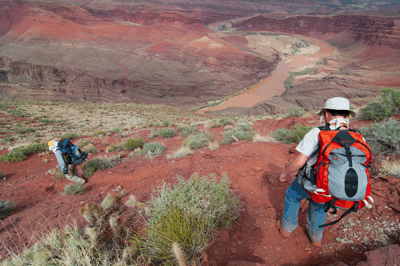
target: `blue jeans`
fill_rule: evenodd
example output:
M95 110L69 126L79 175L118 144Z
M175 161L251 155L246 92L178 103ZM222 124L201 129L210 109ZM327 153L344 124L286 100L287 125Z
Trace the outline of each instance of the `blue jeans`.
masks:
M323 233L323 228L318 228L318 226L324 224L326 217L326 213L324 210L324 206L311 200L309 194L298 184L297 177L292 183L286 190L283 215L282 220L282 228L288 232L292 232L298 225L298 214L301 200L306 198L309 199L308 209L307 214L307 230L310 237L313 241L322 241Z

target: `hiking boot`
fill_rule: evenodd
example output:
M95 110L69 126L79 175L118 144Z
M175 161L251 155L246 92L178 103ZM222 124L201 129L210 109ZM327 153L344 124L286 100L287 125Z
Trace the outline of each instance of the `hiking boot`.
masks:
M307 235L312 245L315 246L319 247L322 246L322 240L320 241L315 241L313 240L307 230Z
M322 241L315 241L311 239L310 240L311 244L318 247L322 246Z
M278 221L277 219L276 226L278 229L279 233L283 236L287 238L289 238L291 233L282 228L282 226L281 219L279 219Z
M66 174L65 177L69 180L75 183L80 184L85 184L86 182L86 180L75 175L70 174Z

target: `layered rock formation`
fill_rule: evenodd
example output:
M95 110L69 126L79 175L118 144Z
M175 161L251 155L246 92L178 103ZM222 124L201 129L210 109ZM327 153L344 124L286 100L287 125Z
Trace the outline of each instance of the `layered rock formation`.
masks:
M259 16L231 25L235 28L262 31L283 32L300 34L324 40L337 47L337 53L314 67L313 72L326 71L325 63L331 66L327 76L320 78L312 78L291 88L281 95L252 106L244 108L232 107L223 110L209 113L222 116L243 115L259 115L265 113L286 113L295 107L300 106L308 110L317 110L329 97L340 96L347 97L357 104L361 104L371 100L385 87L400 87L400 67L397 62L400 58L400 20L396 17L386 17L355 15L342 15L338 16L287 16L280 19L263 16Z
M135 8L135 13L123 12L119 9L112 11L86 10L73 5L42 4L38 6L23 2L9 2L2 2L1 10L4 14L0 38L1 77L0 91L2 95L26 99L76 101L102 101L152 103L179 105L189 109L240 91L266 77L279 61L279 56L272 53L262 58L242 51L207 35L209 31L198 19L185 16L177 12L153 12L150 7Z
M396 49L400 49L400 19L396 17L385 17L357 15L340 15L336 16L302 16L290 17L283 19L273 19L262 16L253 17L240 23L233 23L233 27L241 29L293 33L313 37L318 37L340 46L345 46L347 41L352 40L370 45L384 45ZM335 36L340 34L342 36Z

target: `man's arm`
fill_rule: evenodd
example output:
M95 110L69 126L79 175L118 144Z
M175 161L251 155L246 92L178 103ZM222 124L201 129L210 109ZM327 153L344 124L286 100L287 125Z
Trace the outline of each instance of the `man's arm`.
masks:
M293 161L286 167L279 177L279 179L281 182L285 182L288 175L294 172L297 172L307 161L309 157L299 152L297 152L297 154Z
M65 175L67 171L67 166L63 159L61 151L58 149L54 152L59 165L59 167L63 172Z

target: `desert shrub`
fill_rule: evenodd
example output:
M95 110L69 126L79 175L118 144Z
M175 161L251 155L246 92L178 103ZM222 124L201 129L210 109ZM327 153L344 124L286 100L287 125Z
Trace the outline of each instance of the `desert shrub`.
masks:
M65 176L62 171L62 170L59 169L59 168L55 168L57 169L54 169L54 175L53 180L56 182L63 180L65 177Z
M0 161L7 162L20 162L26 159L30 155L36 153L43 152L47 150L47 144L45 143L36 143L23 148L17 148L6 154L4 154L0 157Z
M28 128L24 128L17 130L17 133L20 134L24 134L32 132L34 132L34 129L29 127Z
M192 125L188 126L179 126L176 131L181 133L180 136L184 137L188 137L190 135L198 132L198 127L195 125Z
M289 114L288 112L287 117L300 117L304 115L305 113L305 112L304 108L300 107L296 107L289 111Z
M173 124L168 120L163 120L162 122L162 126L170 126Z
M233 142L233 141L244 140L250 141L252 140L255 133L252 129L252 124L250 121L246 120L240 120L236 126L237 127L230 128L232 127L227 127L225 128L224 137L224 143L227 145Z
M400 177L400 163L397 161L391 161L387 158L381 161L381 166L379 170L379 173L386 176Z
M201 148L207 146L212 139L213 138L211 134L206 132L202 132L204 133L199 133L195 135L193 135L187 138L183 143L183 145L188 147L193 150L194 149Z
M98 149L91 143L86 146L81 149L85 152L92 153L97 153L98 151Z
M387 121L383 121L374 123L369 127L361 128L359 129L368 144L372 148L373 153L378 154L395 154L400 152L400 122L393 120L389 120Z
M83 184L69 183L71 184L67 184L64 188L64 193L63 191L62 195L69 196L75 195L82 194L85 192L85 188Z
M157 142L152 142L154 143L145 143L141 151L142 156L143 155L145 155L149 158L156 156L162 155L164 150L166 149L163 145Z
M5 178L2 172L0 172L0 179L5 179Z
M183 158L187 156L188 155L193 154L193 152L190 148L186 147L182 147L176 151L172 154L168 155L167 156L168 159L179 158Z
M10 215L15 211L14 206L14 204L10 201L6 201L0 200L0 218L1 220L4 219Z
M208 145L208 148L211 150L215 150L219 148L219 144L218 141L212 141L214 142L210 142Z
M4 154L0 157L0 161L5 162L20 162L26 159L27 157L27 155L25 155L22 148L17 148L6 154Z
M130 230L126 230L119 221L119 211L123 208L127 208L120 203L121 198L124 194L124 190L116 195L107 195L102 203L103 208L89 202L78 211L87 222L87 225L82 229L77 226L75 222L71 225L67 225L61 230L55 229L50 232L39 236L35 235L28 241L37 243L31 247L26 249L18 255L14 254L8 249L10 256L6 259L2 261L1 265L38 265L42 266L51 265L55 266L76 265L148 265L139 261L135 261L137 248L128 244ZM129 201L135 206L140 206L141 203L136 201L132 194Z
M146 234L142 237L136 236L133 241L138 245L140 252L146 261L149 259L158 265L176 265L176 256L172 248L175 243L179 243L180 249L186 260L197 265L205 249L217 235L217 229L228 227L238 217L243 205L237 196L230 191L230 182L224 173L219 182L213 175L200 177L194 174L188 181L178 178L178 183L172 188L165 183L156 196L154 196L150 202L150 217L147 221L147 225Z
M119 127L115 128L114 128L110 131L113 133L117 133L121 131L122 129Z
M85 177L89 177L93 175L95 173L94 172L108 168L112 168L113 167L118 163L118 159L113 157L107 158L109 157L105 157L103 158L96 158L88 161L87 163L82 169L84 173Z
M61 137L61 139L66 139L73 140L78 138L78 134L73 132L66 132L68 133L64 133Z
M160 137L169 138L175 136L175 130L172 128L164 128L157 130L153 131L149 134L148 139L154 138L156 137Z
M98 130L92 133L92 137L96 137L103 136L107 134L108 133L102 130Z
M24 154L29 155L36 153L38 153L42 152L47 151L48 147L46 143L34 143L36 144L32 144L23 149L24 153Z
M233 125L234 123L234 121L232 119L228 118L221 118L219 119L212 119L209 123L207 127L209 128L213 128L222 127L228 125Z
M276 140L272 137L269 135L263 136L259 134L255 134L255 136L253 138L253 142L275 142Z
M303 138L312 128L312 127L299 124L301 125L296 125L292 127L292 129L281 128L278 130L272 133L272 137L273 137L278 141L283 142L287 144L294 143L299 143Z
M115 151L119 149L121 149L122 145L119 144L121 143L112 143L114 144L110 144L106 149L106 151L107 153Z
M15 138L13 137L7 137L3 139L5 142L10 142L15 141Z
M92 235L98 233L93 231L88 226L84 234L74 223L72 227L68 225L62 230L55 229L46 235L41 236L41 239L31 248L24 250L24 252L18 255L14 254L3 261L3 265L52 265L56 266L71 265L130 265L125 263L122 257L122 252L126 250L114 250L110 249L110 245L98 247L96 239L92 239L86 235L90 234Z
M395 114L400 112L400 90L391 88L384 88L378 99L380 102L374 102L368 103L365 107L361 109L362 115L362 119L380 121L390 117Z
M145 141L141 138L133 139L129 138L125 140L124 146L125 150L130 151L132 151L139 148L141 149L145 143Z
M120 143L114 144L112 144L106 148L107 153L108 152L111 152L116 150L121 151L127 150L128 151L132 151L139 148L142 148L145 142L142 138L133 139L129 138Z

